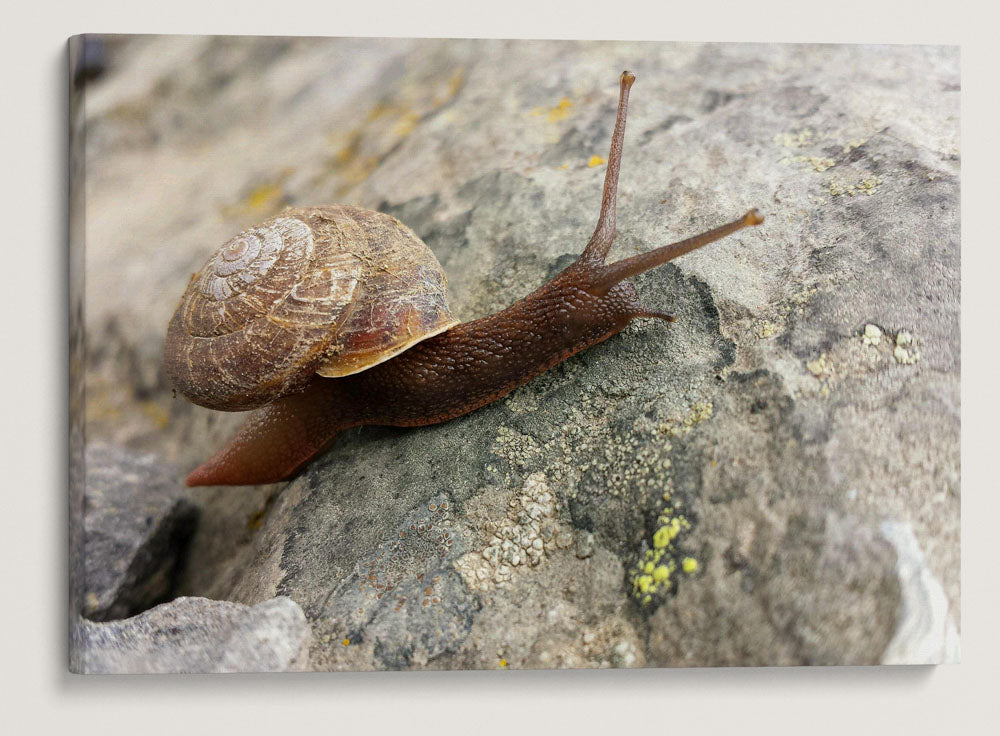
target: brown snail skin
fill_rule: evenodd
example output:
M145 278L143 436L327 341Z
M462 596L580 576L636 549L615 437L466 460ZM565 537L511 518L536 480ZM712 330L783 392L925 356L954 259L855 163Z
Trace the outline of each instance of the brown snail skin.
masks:
M734 221L688 239L610 264L604 264L616 232L616 195L629 93L635 77L626 71L620 76L620 96L597 228L578 260L538 289L497 314L457 325L437 300L439 289L443 299L443 273L438 287L434 272L422 266L413 270L432 294L431 317L415 331L408 325L409 342L396 342L381 355L349 373L316 366L339 349L328 341L308 350L306 368L293 376L291 369L268 373L264 382L286 394L254 409L229 443L187 477L188 486L264 484L289 479L305 463L325 449L342 429L363 425L414 427L446 421L491 403L567 358L620 332L635 318L648 317L674 321L671 315L644 307L628 279L743 228L764 222L757 209ZM195 347L181 347L186 300L170 324L165 352L166 373L181 392L198 403L219 408L243 409L262 402L259 389L239 389L229 406L211 399L211 372L198 368L193 357L207 337L194 339ZM337 327L359 318L353 305L360 291L356 260L339 255L331 255L304 289L299 287L299 296L319 294L341 314L333 318L309 316L310 329L319 319ZM405 241L414 235L390 218L354 208L351 213L364 230L398 227ZM282 212L281 226L290 231L299 227L287 219L293 215L322 227L334 210L314 209ZM224 266L246 248L232 240L215 259ZM200 288L205 294L229 289L204 279ZM375 270L379 274L397 270L391 265ZM239 362L239 373L256 373ZM268 316L268 325L284 321ZM402 291L397 286L381 295ZM378 249L381 240L369 238ZM226 331L216 323L215 333Z

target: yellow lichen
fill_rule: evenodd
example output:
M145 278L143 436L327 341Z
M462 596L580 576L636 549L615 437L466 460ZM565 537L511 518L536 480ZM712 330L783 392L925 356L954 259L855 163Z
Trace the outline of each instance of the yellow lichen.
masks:
M697 560L691 557L686 557L682 562L682 570L688 574L692 574L698 570L698 564Z
M858 189L868 195L874 194L882 183L882 180L877 176L872 175L861 180L858 184Z
M852 150L859 147L868 141L867 139L854 139L845 144L843 148L843 153L848 153Z
M814 376L821 377L827 374L829 370L826 353L821 353L817 358L806 363L806 367Z
M144 401L138 405L143 414L147 416L154 424L159 429L165 428L169 420L169 413L161 406L153 401Z
M694 426L710 418L714 409L713 402L706 400L701 400L693 403L685 416L663 422L659 426L659 432L673 436L688 434Z
M574 104L569 98L563 98L557 105L551 108L540 107L532 110L531 114L535 116L545 116L547 121L551 123L562 121L568 117L570 113L570 109Z
M805 128L798 131L790 133L780 133L775 135L774 142L779 145L790 148L802 148L812 143L815 137L814 130Z
M606 163L606 159L601 157L597 155L594 155L589 158L587 166L592 168Z
M267 184L254 189L247 198L246 202L248 209L255 210L265 210L274 206L282 197L282 191L281 187L273 184Z
M839 179L834 179L829 186L829 192L832 197L838 197L844 195L852 197L858 194L863 193L870 196L876 193L883 182L881 178L873 174L864 177L855 183L849 183Z
M758 339L767 339L773 337L777 332L779 328L777 324L773 322L765 320L760 320L754 324L754 331Z
M235 203L222 206L221 213L224 217L232 219L255 218L264 218L277 212L287 204L287 198L284 189L284 183L293 172L293 168L285 168L270 179L254 186Z
M787 164L797 163L810 165L816 172L822 172L834 166L836 162L832 159L824 157L812 156L799 155L782 159L782 163Z
M816 172L822 172L829 168L833 167L835 164L834 160L828 158L816 157L810 157L809 162Z
M657 520L658 527L652 536L652 548L645 549L631 572L632 593L636 600L645 605L670 590L672 586L671 577L678 567L678 563L672 543L681 533L690 529L690 524L684 516L678 513L679 501L664 508ZM682 570L686 563L681 563Z

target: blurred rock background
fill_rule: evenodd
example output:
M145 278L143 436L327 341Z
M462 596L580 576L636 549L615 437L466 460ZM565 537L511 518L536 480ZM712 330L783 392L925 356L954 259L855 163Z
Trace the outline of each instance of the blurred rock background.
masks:
M82 559L112 540L131 557L106 576L84 575L81 612L100 619L129 615L179 595L301 608L308 627L281 625L296 637L247 667L328 669L661 666L914 662L956 660L960 606L959 61L957 48L146 36L104 37L75 84L78 189L73 224L85 245L80 398L89 456ZM643 301L679 316L672 326L645 320L479 412L433 428L350 430L292 483L255 488L183 489L182 479L239 425L240 416L206 411L173 396L159 368L163 333L188 279L227 238L290 205L351 203L390 212L430 244L448 275L452 307L463 321L503 308L568 264L586 242L596 221L621 69L635 71L620 188L616 259L713 227L757 205L768 222L639 278ZM133 655L106 655L123 623L87 623L79 641L100 642L106 668ZM135 491L116 518L102 503L125 487ZM158 566L149 555L173 539Z

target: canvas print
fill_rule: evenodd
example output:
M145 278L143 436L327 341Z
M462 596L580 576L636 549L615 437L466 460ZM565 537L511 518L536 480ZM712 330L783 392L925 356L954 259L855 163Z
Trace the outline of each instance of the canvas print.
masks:
M956 47L550 41L86 35L70 39L70 669L82 673L519 669L948 663L960 659L959 53Z

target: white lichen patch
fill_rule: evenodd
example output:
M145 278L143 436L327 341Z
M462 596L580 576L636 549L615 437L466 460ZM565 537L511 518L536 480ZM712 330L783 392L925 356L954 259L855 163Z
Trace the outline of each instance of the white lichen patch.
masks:
M866 324L862 337L862 341L864 345L878 346L881 342L882 336L882 332L880 328L873 324Z
M861 340L863 345L877 348L873 353L873 362L884 360L894 360L897 364L910 365L917 363L920 358L920 352L914 347L912 334L904 330L899 331L894 338L891 334L885 334L876 326L870 324L865 327Z
M844 336L804 363L805 371L797 375L802 379L796 380L794 392L801 396L820 394L826 396L837 387L846 382L859 379L876 372L894 369L899 365L912 365L920 361L920 352L915 345L915 337L905 329L895 333L868 322L854 334Z
M489 590L512 580L513 576L538 565L557 549L567 548L573 544L574 534L555 520L556 500L547 483L545 473L537 472L528 477L520 492L511 496L505 517L498 523L492 524L492 533L486 546L479 551L466 554L455 562L455 568L471 590Z
M907 335L903 342L900 342L899 335L896 336L896 346L892 352L892 357L896 359L896 362L905 365L912 365L920 361L920 351L914 348L908 346L912 345L913 339L907 331L899 334Z

